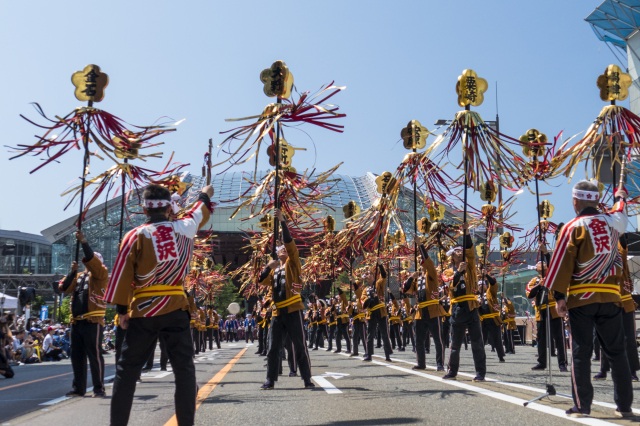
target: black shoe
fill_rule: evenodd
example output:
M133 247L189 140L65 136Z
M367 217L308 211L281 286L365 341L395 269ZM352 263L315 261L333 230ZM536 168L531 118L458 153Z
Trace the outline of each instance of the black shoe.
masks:
M264 382L264 384L259 388L262 390L269 390L274 389L274 383L270 380L268 380Z
M445 370L443 366L442 365L438 365L437 367L437 371L443 371Z
M77 390L73 390L68 392L64 395L67 397L84 397L84 394L82 394L76 391Z
M385 361L389 362L393 362L389 356L387 356L386 358L385 356Z
M587 416L589 416L589 413L584 413L582 412L575 406L570 409L565 411L565 414L570 417L577 418L581 418Z
M93 395L91 396L94 398L104 398L106 397L106 393L103 391L94 391Z
M499 362L502 363L506 362L505 361L505 359L503 358L499 358Z
M305 381L304 387L308 389L313 388L315 388L316 387L314 383L310 381L306 382Z
M566 365L562 365L560 366L559 367L559 371L562 372L566 372L568 371Z
M454 373L449 372L443 376L442 379L445 380L456 380L456 374Z
M351 357L357 356L360 355L356 352L352 353L348 356Z
M480 374L478 374L473 378L473 382L485 382L485 376Z
M591 360L596 361L600 361L600 357L595 357Z
M318 349L319 348L315 347L311 350L315 351L318 350Z
M402 348L398 348L398 351L404 352L405 350L405 349L403 346Z
M330 346L329 348L325 350L328 352L331 352L332 350L332 349Z
M162 367L161 366L160 371L167 371L167 368L166 367Z
M259 350L260 351L255 352L255 354L261 355L259 354L263 353Z
M638 382L639 380L639 379L636 373L632 373L631 375L632 381Z
M372 360L371 356L367 355L366 355L363 357L363 361L370 361L368 362L372 361Z
M334 353L341 353L341 350L336 350L334 351L332 352Z
M430 354L430 350L426 350L425 352L426 354Z
M426 370L426 367L425 366L415 365L412 368L412 370Z
M557 357L557 356L556 352L552 352L551 355L553 357Z
M531 368L532 371L537 371L546 370L546 366L545 366L541 364L538 364Z
M295 372L290 372L289 375L289 377L297 377L297 373Z
M382 346L381 345L377 345L376 348L381 348Z
M595 375L593 376L593 380L606 380L607 376L607 374L608 373L600 371L602 372L599 372Z

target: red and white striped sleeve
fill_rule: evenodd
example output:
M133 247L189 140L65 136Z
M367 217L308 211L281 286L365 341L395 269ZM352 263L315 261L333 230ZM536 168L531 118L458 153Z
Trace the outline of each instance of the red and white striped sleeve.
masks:
M104 299L107 303L128 306L132 296L132 284L134 281L134 272L135 255L134 250L138 236L138 227L127 233L122 243L112 270L112 274L107 289Z

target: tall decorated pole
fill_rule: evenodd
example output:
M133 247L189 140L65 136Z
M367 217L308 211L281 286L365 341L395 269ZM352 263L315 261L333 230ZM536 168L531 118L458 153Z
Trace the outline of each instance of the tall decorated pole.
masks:
M538 240L540 244L545 244L545 234L543 231L547 227L543 224L542 219L547 219L552 216L554 208L552 204L547 200L540 202L539 191L539 178L544 167L539 157L545 158L547 141L547 136L536 129L530 129L519 138L523 143L523 153L530 159L530 163L534 172L535 191L536 199L538 227ZM543 253L540 251L540 259L542 260Z
M80 101L87 102L86 110L92 110L94 102L101 102L104 98L104 90L107 86L109 81L107 74L101 72L100 67L96 65L90 64L85 67L82 71L78 71L72 74L71 81L75 88L74 95ZM81 231L84 212L84 195L89 164L89 151L91 120L91 113L82 115L83 121L82 126L85 130L82 134L83 154L83 164L81 176L80 203L79 214L77 222L77 230ZM76 263L79 259L80 241L76 241L75 259Z
M263 70L260 75L260 79L264 84L264 93L269 97L277 97L276 110L279 110L282 103L282 99L288 99L291 95L294 79L285 62L280 60L274 62L271 67ZM275 138L272 145L268 148L272 150L269 155L274 157L275 167L274 196L274 209L280 209L280 204L279 195L281 162L282 158L281 147L281 125L279 121L275 122ZM279 224L274 214L273 238L272 247L272 257L276 259L276 249L279 230Z
M381 194L378 207L379 209L379 231L376 252L376 257L374 277L374 282L377 282L378 271L377 262L379 258L383 237L385 233L384 226L388 207L386 204L387 197L394 189L397 181L393 176L391 172L385 171L375 179L378 193Z
M484 99L484 93L488 88L488 84L486 80L477 76L476 72L471 69L466 69L458 78L456 86L456 92L458 96L458 105L465 108L464 112L470 112L470 106L478 106L482 104ZM470 183L469 175L470 169L469 158L473 153L470 148L469 142L471 129L469 120L464 120L462 138L462 143L464 167L464 179L463 234L463 241L465 241L467 230L468 194L468 188Z
M415 157L418 149L423 149L426 145L426 139L429 133L429 131L417 120L411 120L401 132L401 136L404 148L412 151L411 155ZM413 229L414 251L414 271L418 271L418 263L417 259L418 247L417 198L417 191L418 169L416 166L411 173L411 177L413 184L413 221L414 225Z
M360 213L360 208L358 204L354 200L350 200L344 207L343 205L343 211L345 219L349 219L353 222L353 217ZM347 254L349 265L349 290L350 288L349 301L352 297L353 287L352 279L353 273L353 247L347 247Z

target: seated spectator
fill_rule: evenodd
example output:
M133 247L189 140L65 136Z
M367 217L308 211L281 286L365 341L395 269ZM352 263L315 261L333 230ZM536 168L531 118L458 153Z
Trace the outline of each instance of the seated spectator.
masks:
M47 334L44 338L42 345L42 350L44 354L45 360L59 361L63 357L62 349L54 344L53 333L54 335L55 329L52 325L47 328Z

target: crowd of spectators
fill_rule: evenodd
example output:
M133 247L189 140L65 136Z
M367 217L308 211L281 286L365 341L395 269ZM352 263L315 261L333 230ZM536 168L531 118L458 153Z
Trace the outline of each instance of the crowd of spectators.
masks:
M30 364L44 362L53 362L68 358L70 354L70 328L64 325L53 323L49 320L41 321L35 318L26 320L24 316L16 317L12 314L0 315L0 373L8 378L13 375L11 367L24 364ZM2 373L4 371L11 371L9 375Z

